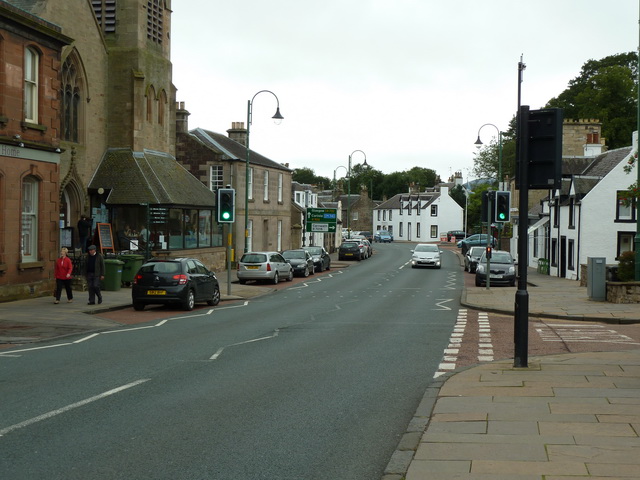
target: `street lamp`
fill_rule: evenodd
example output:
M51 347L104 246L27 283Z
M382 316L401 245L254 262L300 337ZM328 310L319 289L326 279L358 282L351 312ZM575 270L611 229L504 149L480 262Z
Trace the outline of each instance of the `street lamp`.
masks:
M354 153L359 152L363 154L365 158L364 162L366 163L366 153L361 150L355 150L349 155L348 164L348 187L347 210L347 224L348 238L351 238L350 219L350 186L351 176L352 156Z
M248 101L247 116L246 154L245 188L245 230L244 253L248 252L249 248L248 223L249 199L249 195L250 147L249 145L250 141L250 128L252 121L252 105L255 98L258 94L266 92L271 94L276 98L277 104L277 108L273 118L278 125L282 121L284 117L280 114L278 97L272 92L268 90L261 90L254 95L251 100Z
M502 133L499 128L495 124L488 123L481 126L478 131L478 136L476 142L473 143L479 148L483 145L483 143L480 138L480 132L484 126L492 126L497 130L498 134L498 190L502 190L502 185L503 181L502 176ZM492 236L491 225L491 214L489 211L488 220L488 226L487 230L488 236L488 243L491 236ZM499 248L501 245L501 236L502 224L498 222L498 226Z

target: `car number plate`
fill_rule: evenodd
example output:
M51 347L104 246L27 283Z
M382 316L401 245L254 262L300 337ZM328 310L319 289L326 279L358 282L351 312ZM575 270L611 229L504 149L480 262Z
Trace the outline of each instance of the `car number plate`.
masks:
M502 279L503 277L503 275L499 274L492 274L491 273L490 278L498 279Z
M345 253L345 256L351 256L354 254L350 253Z
M147 293L147 295L166 295L166 291L162 290L148 290Z
M259 269L259 266L246 266L246 268L251 270L255 270Z

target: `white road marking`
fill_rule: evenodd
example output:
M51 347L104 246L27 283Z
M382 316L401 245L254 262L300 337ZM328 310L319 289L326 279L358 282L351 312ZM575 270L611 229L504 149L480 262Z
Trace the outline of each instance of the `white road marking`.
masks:
M135 331L160 327L173 320L187 319L196 317L207 316L213 313L215 309L211 309L204 313L191 315L187 316L175 317L168 319L164 319L153 325L143 326L139 327L125 328L95 333L79 339L70 343L69 342L44 346L27 348L19 350L12 350L5 353L0 352L0 357L18 357L17 353L34 351L44 349L75 345L102 335L121 333L127 333ZM242 304L216 308L215 311L246 307L250 302L245 300Z
M5 428L0 430L0 437L1 437L11 432L28 426L33 424L53 417L71 410L88 404L123 391L146 382L151 379L142 379L113 389L73 404L68 405L59 409L53 410L44 414Z
M243 345L260 341L262 341L274 338L279 335L279 329L275 329L272 335L244 341L228 345L224 347L219 348L214 355L211 356L209 360L217 360L226 348L230 348L230 347Z

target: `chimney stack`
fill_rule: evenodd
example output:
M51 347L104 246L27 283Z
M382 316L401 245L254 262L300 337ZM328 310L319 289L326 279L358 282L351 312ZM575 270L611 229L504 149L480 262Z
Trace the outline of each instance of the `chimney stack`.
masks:
M227 131L229 138L247 147L247 130L245 129L244 122L232 122L232 127L229 129Z
M185 102L176 102L176 133L188 133L188 116L191 114L185 108Z

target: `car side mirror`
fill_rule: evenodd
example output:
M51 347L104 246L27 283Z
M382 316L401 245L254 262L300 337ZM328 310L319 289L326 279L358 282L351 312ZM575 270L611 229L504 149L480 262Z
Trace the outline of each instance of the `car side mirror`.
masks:
M414 250L410 250L411 253L414 253Z

